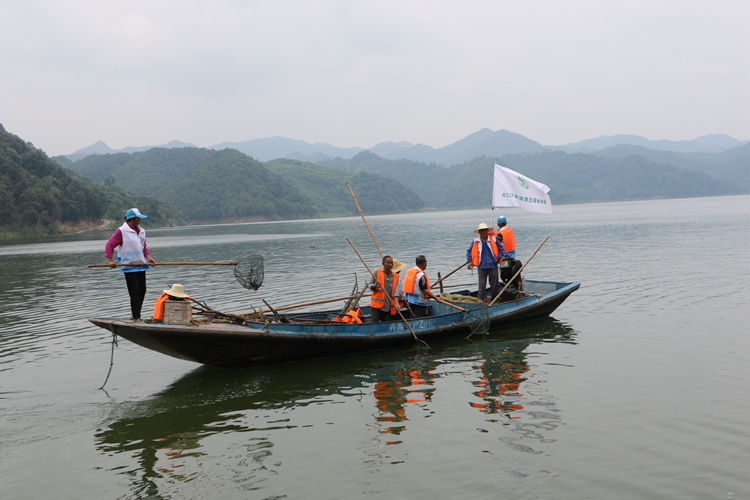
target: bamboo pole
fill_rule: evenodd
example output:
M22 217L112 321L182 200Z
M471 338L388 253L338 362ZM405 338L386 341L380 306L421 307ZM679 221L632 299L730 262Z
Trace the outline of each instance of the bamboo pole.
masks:
M488 306L489 307L493 305L498 301L502 294L515 279L531 261L544 244L546 243L550 236L547 236L537 248L528 260L521 267L514 275L506 284L501 291L492 301Z
M351 187L348 181L346 184L357 208L369 233L374 244L379 254L382 262L383 255L368 224L364 215L360 207Z
M459 306L453 304L445 299L442 299L442 297L441 297L442 303L458 310L463 311L461 312L466 312L466 309L462 308Z
M284 311L304 307L329 303L358 297L355 295L348 295L350 296L345 296L322 300L291 305L273 308L277 311ZM264 310L262 309L257 312L260 313L265 313L272 312L269 310ZM370 294L365 293L367 294L363 294L361 298L370 296ZM254 312L250 313L242 313L245 314L257 314Z
M158 262L154 264L144 263L127 263L123 264L117 263L115 267L149 266L151 267L166 266L207 266L211 265L224 266L236 266L238 262L228 261L218 261L216 262ZM89 264L88 268L108 268L112 266L109 264Z
M468 263L467 261L460 266L455 269L445 276L437 280L435 284L431 285L434 287L435 286L441 285L443 281L459 270L466 266Z

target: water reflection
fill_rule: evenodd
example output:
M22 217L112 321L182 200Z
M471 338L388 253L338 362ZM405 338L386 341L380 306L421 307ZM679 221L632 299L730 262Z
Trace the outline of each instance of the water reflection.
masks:
M407 421L406 409L409 404L425 409L427 403L431 401L432 395L436 389L434 380L440 376L434 372L438 366L433 356L416 354L408 365L396 368L392 373L385 373L373 384L373 394L379 414L375 421L381 423L381 433L397 436L407 427L398 424ZM389 445L402 443L396 439L390 439L385 442Z
M564 342L573 343L573 330L567 325L548 318L548 327L543 338L526 337L489 345L493 348L484 350L482 359L473 367L478 377L471 383L477 390L471 394L475 397L468 405L486 415L496 415L501 418L488 418L487 423L503 425L514 436L503 436L498 439L511 450L533 454L541 454L537 444L556 442L548 435L562 423L562 415L555 398L542 387L546 373L537 366L533 371L528 361L530 345L541 342ZM519 334L524 335L522 331L535 325L527 325L520 328Z
M485 338L471 343L461 339L446 340L427 350L393 349L358 355L241 370L198 367L147 401L113 403L106 423L96 433L96 448L109 457L133 457L110 469L127 476L132 483L132 496L158 495L165 481L172 485L201 477L209 481L211 456L236 454L237 459L222 465L232 468L231 478L244 488L255 489L276 474L281 462L273 459L275 442L293 430L310 425L297 411L309 405L354 404L373 407L374 442L389 445L402 444L410 420L430 417L435 411L450 413L453 408L436 407L433 400L443 378L461 377L470 381L463 396L472 408L493 418L486 420L490 424L509 425L517 437L505 438L504 444L514 450L536 453L524 440L531 439L547 443L555 441L544 436L560 424L562 416L552 395L537 396L524 393L524 387L540 383L532 379L540 372L528 360L530 346L554 342L573 342L574 333L569 326L549 318L513 328L512 337L494 332ZM361 422L348 423L342 416L337 433L349 432L347 425L361 426ZM374 449L363 449L365 465L372 463ZM377 465L397 462L384 455Z

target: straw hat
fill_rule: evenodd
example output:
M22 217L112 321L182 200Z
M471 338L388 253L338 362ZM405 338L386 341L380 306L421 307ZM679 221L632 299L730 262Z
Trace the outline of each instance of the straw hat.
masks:
M184 293L183 285L179 284L173 284L170 290L163 290L163 292L173 297L178 298L188 298L189 296Z
M397 273L401 271L407 267L407 264L399 261L398 259L394 258L393 259L393 265L392 272Z
M477 229L473 231L475 234L479 234L481 230L492 230L493 228L484 223L480 223Z

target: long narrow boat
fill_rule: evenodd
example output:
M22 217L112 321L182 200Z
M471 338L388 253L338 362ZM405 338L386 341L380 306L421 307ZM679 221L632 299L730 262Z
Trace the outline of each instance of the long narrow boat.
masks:
M338 316L337 310L286 315L287 322L248 322L240 324L217 321L206 321L185 325L134 322L130 320L111 318L91 318L89 321L143 347L177 358L220 367L244 367L340 355L413 343L414 337L404 321L377 323L349 324L331 321ZM514 300L501 302L489 307L482 305L461 304L467 312L459 311L446 305L433 302L431 316L408 320L409 325L418 338L424 341L454 335L471 333L471 324L488 319L492 327L549 316L572 293L580 287L580 282L569 283L527 280L525 294ZM460 294L476 296L476 292L464 291ZM363 313L368 316L369 308L362 307Z

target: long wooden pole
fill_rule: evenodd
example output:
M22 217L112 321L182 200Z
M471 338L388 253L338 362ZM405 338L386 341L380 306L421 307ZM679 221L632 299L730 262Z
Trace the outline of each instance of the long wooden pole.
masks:
M304 307L345 300L358 297L355 295L349 295L351 296L346 296L323 300L292 305L284 306L275 308L276 311L282 311L294 309ZM366 298L370 294L365 294L361 296ZM262 310L258 312L271 312Z
M545 244L549 238L548 235L537 248L528 260L521 267L514 275L506 284L501 291L492 301L487 307L494 305L496 301L500 298L502 294L508 287L530 262L541 248Z
M207 266L211 265L226 266L235 266L239 263L231 261L218 261L216 262L157 262L156 264L140 263L127 263L123 264L117 263L116 266L119 267L142 266L149 266L153 267L164 266ZM110 264L89 264L88 268L98 268L111 267Z
M467 261L460 266L455 269L445 276L437 280L435 284L432 285L432 287L436 286L441 285L443 281L459 270L466 266L468 263Z
M398 314L404 322L410 331L414 339L427 345L423 340L419 339L407 320L403 315L398 307L395 308ZM374 280L376 279L374 274L364 260L352 242L347 238L347 241L353 249ZM384 288L383 290L385 294L389 304L395 305L395 303L389 292Z
M453 304L447 300L442 298L442 295L441 297L442 303L458 310L463 311L461 312L466 312L466 309L465 309Z
M355 196L351 187L348 181L346 184L348 188L356 206L359 212L375 246L379 254L382 262L383 255L370 228L362 211Z

